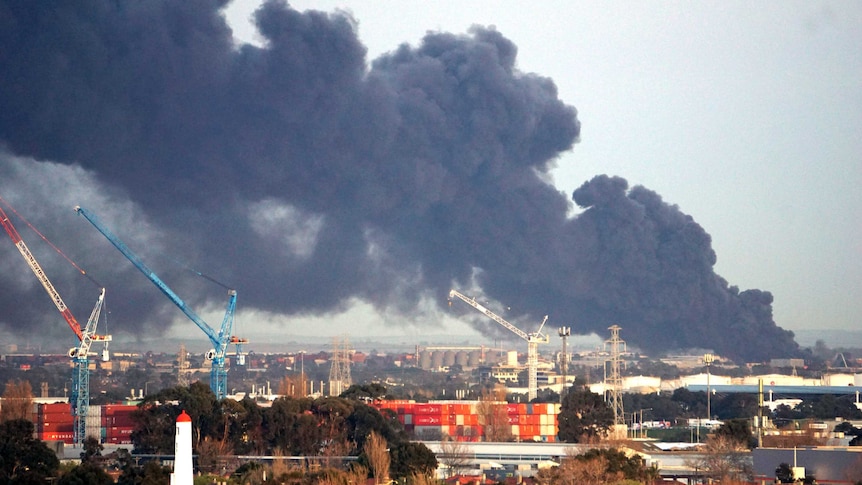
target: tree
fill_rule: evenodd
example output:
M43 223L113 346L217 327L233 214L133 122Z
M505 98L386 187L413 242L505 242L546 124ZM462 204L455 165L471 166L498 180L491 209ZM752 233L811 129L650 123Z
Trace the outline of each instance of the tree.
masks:
M730 419L719 426L714 433L717 436L723 436L740 445L745 446L750 449L757 445L751 429L751 423L745 419Z
M559 434L560 441L577 443L588 441L605 436L614 421L613 411L604 401L601 395L593 393L586 388L577 390L573 389L564 398L558 418Z
M628 457L622 451L615 449L590 449L586 453L579 455L572 453L567 453L566 457L561 461L560 466L539 471L536 477L539 484L546 485L597 485L633 483L637 484L646 483L652 483L659 478L658 469L654 467L647 468L639 455Z
M97 438L89 435L82 444L83 450L80 456L82 463L93 462L97 461L98 458L102 456L101 453L104 448Z
M161 466L158 461L154 460L146 462L142 467L135 465L133 460L127 449L120 449L117 453L117 459L120 465L122 472L117 481L117 485L161 485L169 482L171 472L170 468Z
M750 478L751 470L747 457L749 451L746 446L725 435L713 435L708 438L704 453L701 458L688 465L695 466L704 471L709 476L724 483L728 481L743 481Z
M478 418L485 441L494 442L504 442L513 441L513 434L512 434L505 405L506 401L505 388L501 387L493 390L485 390L480 397L477 407Z
M387 441L377 433L372 431L367 439L363 448L363 453L367 460L374 477L376 483L383 483L388 480L390 464L390 459L388 445Z
M386 387L378 383L371 383L367 384L352 384L347 390L342 393L339 397L346 399L357 400L373 400L383 398L386 394Z
M432 474L438 467L438 462L436 456L424 443L405 441L397 444L390 444L390 454L392 463L390 468L393 478L399 478L415 476L427 476Z
M470 459L469 451L463 442L459 442L450 438L441 442L441 452L439 456L439 461L447 468L449 476L456 476L469 467Z
M136 452L148 454L173 454L176 419L183 410L192 418L193 445L197 446L205 437L221 439L223 436L224 422L218 402L208 385L198 381L187 387L179 386L162 390L155 394L146 397L132 417L136 420L136 426L131 436Z
M658 470L655 468L647 468L643 460L638 454L630 457L620 450L612 448L595 448L589 450L584 454L575 456L574 459L578 461L587 462L596 459L601 459L605 465L605 469L606 473L612 476L620 476L624 479L633 480L644 482L653 478L657 478Z
M788 463L781 463L775 470L776 479L780 483L794 483L795 481L792 468Z
M33 438L35 427L31 421L20 419L0 422L0 483L20 483L26 479L30 483L44 483L47 477L53 476L59 468L59 458L41 441Z
M403 441L407 439L406 433L403 429L403 427L396 417L392 416L388 419L381 414L376 408L367 405L361 402L355 402L352 411L346 418L347 432L347 439L355 444L357 452L364 448L366 439L374 432L384 438L387 442L392 443L398 441Z
M67 473L61 476L57 482L58 485L113 485L114 481L98 464L91 462L84 462L74 468Z
M22 419L28 420L32 419L31 411L33 403L33 398L31 384L25 380L16 380L6 382L3 398L2 412L0 412L0 420L4 421Z

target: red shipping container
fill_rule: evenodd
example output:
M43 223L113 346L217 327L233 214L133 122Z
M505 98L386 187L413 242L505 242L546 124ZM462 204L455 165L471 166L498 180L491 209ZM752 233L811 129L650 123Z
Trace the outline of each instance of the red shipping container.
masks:
M70 403L53 403L49 404L41 404L39 407L39 413L64 413L69 414L71 411L71 407Z
M441 405L435 404L426 403L424 404L417 404L414 409L414 414L425 415L440 415L442 411Z
M38 428L43 432L73 432L73 423L42 423Z
M508 415L516 415L520 414L518 404L507 404L506 407L506 411Z
M133 412L138 409L136 405L122 405L116 404L114 405L105 405L103 409L103 415L110 416L120 414L128 414Z
M38 438L43 441L62 441L67 444L71 444L73 441L73 432L65 432L63 433L42 433L38 435Z
M135 428L130 427L107 427L106 430L107 435L110 436L131 435Z
M74 418L70 411L65 411L67 412L40 414L38 417L40 421L47 422L59 422L71 420Z
M442 425L441 416L425 415L414 415L414 425L419 426L437 426Z
M131 427L136 424L132 417L127 415L118 415L116 416L111 416L107 418L106 426L111 427Z

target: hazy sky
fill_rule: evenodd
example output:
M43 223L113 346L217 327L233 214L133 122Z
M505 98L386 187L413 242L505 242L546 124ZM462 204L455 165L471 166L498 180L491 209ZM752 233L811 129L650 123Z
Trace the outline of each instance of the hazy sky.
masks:
M564 101L576 107L582 127L580 144L561 158L554 174L555 186L568 193L596 174L618 175L653 190L699 222L710 235L719 260L715 271L740 288L760 288L773 292L775 323L790 330L817 328L855 329L862 323L862 198L858 189L862 184L862 3L853 1L717 2L604 2L324 1L290 1L293 8L352 12L370 61L406 42L415 46L427 31L463 33L472 25L494 26L517 45L519 69L553 78ZM245 20L258 2L238 1L227 10L237 38L254 43L257 36Z

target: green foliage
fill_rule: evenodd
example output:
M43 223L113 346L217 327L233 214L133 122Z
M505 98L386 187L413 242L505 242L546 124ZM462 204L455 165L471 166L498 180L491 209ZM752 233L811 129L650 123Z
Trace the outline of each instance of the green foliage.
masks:
M656 393L645 394L627 393L623 395L623 403L624 409L633 411L637 410L644 409L644 420L647 421L657 420L674 422L678 419L686 417L686 412L683 405L680 401L676 400L668 393L654 394Z
M339 396L340 398L354 400L371 400L383 398L386 394L386 387L378 383L372 383L368 384L353 384Z
M434 453L422 443L405 441L394 445L390 444L390 448L391 464L390 468L392 477L409 477L417 474L422 475L429 475L435 471L438 465L437 459Z
M775 476L779 483L794 483L793 473L792 468L788 463L782 463L775 469Z
M46 478L54 475L59 468L59 461L56 455L41 441L33 438L35 428L32 422L25 420L10 420L0 424L0 483L46 483Z
M715 436L723 436L728 438L734 442L752 449L756 444L754 436L752 432L750 420L742 419L732 419L725 422L714 431Z
M604 401L601 395L593 393L586 388L570 390L563 401L558 419L559 423L559 437L561 441L578 443L604 436L614 421L613 411Z
M59 485L111 485L115 482L98 464L90 462L85 462L74 468L69 472L61 476L56 483Z
M681 406L683 413L683 417L689 418L706 416L706 411L707 397L705 392L693 392L685 388L677 388L672 395L672 400L676 402Z
M82 444L83 446L83 450L80 456L83 463L94 461L99 457L101 457L101 453L104 448L97 438L89 435Z
M574 458L579 461L588 462L598 458L604 458L607 464L606 468L606 472L610 474L621 472L625 479L641 481L651 476L653 473L652 469L646 467L643 459L638 454L628 458L624 452L612 448L608 449L591 449L581 455Z
M169 482L171 470L167 467L163 467L156 461L148 461L142 466L138 466L133 463L131 457L126 450L119 450L125 452L117 459L120 461L122 472L116 483L119 485L162 485Z

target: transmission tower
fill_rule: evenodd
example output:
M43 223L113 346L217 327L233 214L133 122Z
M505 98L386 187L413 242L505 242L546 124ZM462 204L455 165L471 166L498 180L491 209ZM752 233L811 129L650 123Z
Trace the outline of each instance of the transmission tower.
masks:
M346 337L340 341L337 337L333 339L333 350L331 360L331 365L329 379L330 396L338 396L352 385L352 381L350 370L350 359L348 347L348 341Z
M622 398L622 378L620 370L622 361L621 356L621 347L625 352L625 342L619 338L619 332L621 327L614 325L608 328L611 332L611 338L605 341L605 346L610 348L610 374L607 378L606 382L608 385L609 400L614 413L614 425L625 425L625 417Z
M188 370L189 364L187 360L187 353L185 345L181 344L178 356L178 360L177 369L178 373L177 377L178 381L178 385L182 387L187 387L189 384L188 374Z

